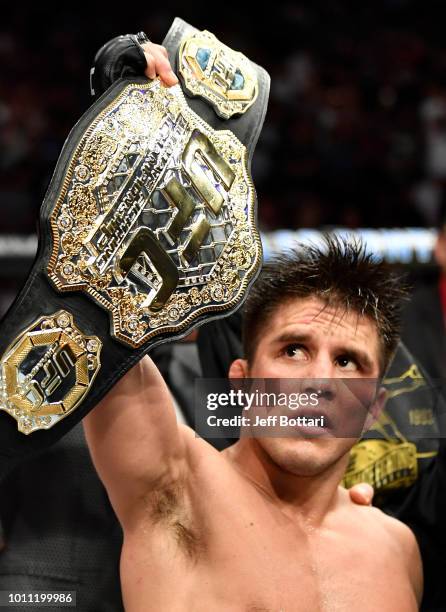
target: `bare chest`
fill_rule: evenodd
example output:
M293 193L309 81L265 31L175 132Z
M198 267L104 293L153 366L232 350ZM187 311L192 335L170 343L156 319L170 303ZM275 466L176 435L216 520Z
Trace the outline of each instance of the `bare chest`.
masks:
M312 531L273 520L265 521L254 518L251 522L221 528L216 538L215 549L210 549L205 572L212 568L213 584L231 596L240 600L240 610L257 610L291 612L297 611L326 612L360 610L373 612L377 610L393 612L417 610L415 598L407 572L402 560L393 556L384 542L371 542L366 533L350 532Z
M212 610L230 612L324 612L349 611L353 609L409 612L417 609L410 583L401 560L392 556L385 542L377 541L353 525L350 530L313 530L299 526L262 503L214 504L211 495L205 508L194 513L191 507L172 515L171 520L144 526L137 539L128 541L123 553L122 574L124 592L139 593L135 607L126 604L126 610L154 610L198 612ZM153 602L153 608L147 607L147 601Z

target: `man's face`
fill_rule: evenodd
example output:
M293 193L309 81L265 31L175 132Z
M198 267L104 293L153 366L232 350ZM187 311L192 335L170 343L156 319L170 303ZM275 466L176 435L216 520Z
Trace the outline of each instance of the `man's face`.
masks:
M274 312L260 335L254 357L250 364L243 363L245 377L260 379L271 378L290 379L279 382L281 390L318 393L317 407L299 409L292 412L279 407L269 410L268 414L286 414L291 417L302 415L313 417L325 414L326 431L312 431L311 437L306 436L304 427L282 431L282 437L265 433L256 440L274 462L283 469L297 475L308 476L319 474L345 456L360 436L366 420L371 420L370 413L376 413L384 400L384 392L376 394L376 381L380 374L380 346L376 325L370 318L325 305L322 301L316 298L288 300Z

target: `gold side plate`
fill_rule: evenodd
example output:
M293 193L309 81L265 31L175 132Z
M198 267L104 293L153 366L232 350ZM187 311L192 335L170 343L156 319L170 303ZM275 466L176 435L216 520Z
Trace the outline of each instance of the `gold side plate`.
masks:
M181 44L179 52L179 70L184 82L185 87L190 94L203 98L211 104L218 115L227 120L235 114L243 114L250 108L257 98L258 94L258 82L256 72L249 60L242 53L234 51L222 43L211 33L207 31L201 31L188 36Z
M15 418L18 424L18 430L25 434L41 429L48 429L72 412L81 402L89 391L101 366L100 357L102 342L95 336L85 336L74 323L72 315L63 309L52 315L41 317L19 335L6 350L0 362L0 409L5 411Z

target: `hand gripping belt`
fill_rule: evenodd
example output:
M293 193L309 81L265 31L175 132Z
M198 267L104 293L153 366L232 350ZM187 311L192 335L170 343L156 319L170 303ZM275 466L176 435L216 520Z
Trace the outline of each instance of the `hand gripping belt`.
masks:
M250 175L250 162L265 117L269 88L269 74L239 53L231 50L206 31L201 32L176 18L163 42L182 84L168 89L157 80L129 76L118 80L90 107L71 132L63 148L40 212L40 238L37 256L25 285L2 322L0 332L0 475L26 457L55 442L94 407L114 383L154 345L185 334L205 320L228 314L240 306L261 265L261 245L256 226L256 195Z

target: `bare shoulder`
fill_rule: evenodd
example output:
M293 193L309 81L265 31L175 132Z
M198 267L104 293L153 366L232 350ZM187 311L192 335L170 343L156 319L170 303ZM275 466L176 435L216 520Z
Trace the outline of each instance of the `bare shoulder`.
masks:
M405 524L399 520L387 514L377 507L354 503L349 496L348 491L342 489L341 494L341 500L342 506L347 512L348 519L359 523L364 526L373 534L374 538L380 537L385 538L392 547L397 547L400 552L418 551L418 546L414 535L411 529Z
M421 557L420 552L416 538L413 532L406 524L395 518L388 515L378 508L372 507L364 507L363 509L368 515L371 521L380 526L388 544L406 565L418 602L420 604L423 587L423 574Z
M355 532L361 542L370 542L375 550L379 550L380 554L400 563L409 578L415 596L419 605L422 597L423 581L423 575L421 558L419 548L414 533L406 524L388 515L378 508L372 506L360 505L352 502L347 491L341 489L341 506L343 510L344 524L350 533Z
M415 536L412 530L403 522L387 514L380 509L375 507L370 507L366 509L370 511L372 520L376 521L385 531L394 545L400 548L402 552L415 554L419 555L419 551Z
M187 467L189 471L193 473L198 471L202 468L204 464L208 465L209 463L217 465L220 463L226 463L226 462L221 452L214 448L209 442L198 436L194 430L185 425L179 425L179 432L186 450Z

